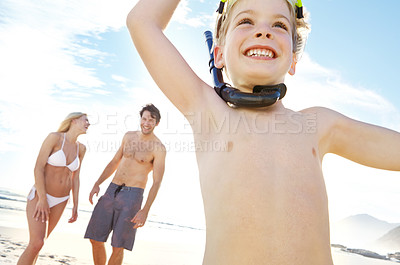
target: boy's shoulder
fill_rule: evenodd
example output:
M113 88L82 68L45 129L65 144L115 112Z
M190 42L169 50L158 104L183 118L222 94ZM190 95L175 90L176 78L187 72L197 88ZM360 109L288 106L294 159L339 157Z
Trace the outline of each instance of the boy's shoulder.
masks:
M315 106L317 107L312 107L304 109L298 112L304 113L302 114L307 115L312 115L315 119L316 124L318 128L319 132L323 132L328 133L337 126L339 126L349 120L347 117L340 113L334 110L325 107Z
M333 118L343 116L343 115L338 112L328 108L319 106L314 106L316 107L312 107L301 110L298 112L305 114L315 114L320 118Z

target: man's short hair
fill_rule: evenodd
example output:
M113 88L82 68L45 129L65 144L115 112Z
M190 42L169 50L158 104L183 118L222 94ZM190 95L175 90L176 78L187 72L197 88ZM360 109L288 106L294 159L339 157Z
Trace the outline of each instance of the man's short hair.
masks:
M158 123L160 121L161 117L160 111L152 104L150 103L146 105L145 105L140 112L140 117L142 117L144 111L146 111L146 110L150 112L152 118L156 119L156 123Z

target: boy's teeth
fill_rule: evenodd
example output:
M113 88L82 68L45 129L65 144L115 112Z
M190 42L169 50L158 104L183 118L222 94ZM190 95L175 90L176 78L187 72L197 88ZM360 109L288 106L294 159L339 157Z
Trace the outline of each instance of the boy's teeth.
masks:
M274 57L274 53L270 50L262 49L252 49L248 51L246 55L249 56L253 56L260 57L262 56L272 58Z

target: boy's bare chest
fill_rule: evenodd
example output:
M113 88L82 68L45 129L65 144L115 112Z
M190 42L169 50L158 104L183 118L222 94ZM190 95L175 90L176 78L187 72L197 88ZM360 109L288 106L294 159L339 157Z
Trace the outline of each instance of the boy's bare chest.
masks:
M250 170L256 169L265 170L274 170L277 168L292 168L296 170L305 166L317 166L321 161L319 154L318 139L316 135L312 134L296 133L298 134L272 132L268 133L251 133L237 132L239 133L217 135L216 137L205 142L209 146L203 150L208 152L207 156L212 155L216 156L214 161L223 160L227 160L231 161L229 164L235 167L247 168Z
M224 167L223 172L230 176L234 175L239 179L247 179L248 175L261 177L260 181L275 181L275 176L281 181L284 176L300 176L313 177L321 175L321 159L318 146L319 140L315 118L301 115L277 115L273 116L261 115L236 115L207 121L211 123L204 123L203 130L206 134L195 134L195 140L201 148L197 150L200 170L210 176L215 172L221 172L221 165L230 165ZM263 178L266 174L269 178Z
M317 149L318 136L316 115L307 115L296 113L278 113L266 115L262 114L230 113L216 117L208 114L203 114L201 125L198 131L194 130L195 139L199 139L213 142L218 141L223 145L227 145L230 151L234 151L238 149L242 152L250 149L253 153L259 150L261 152L279 152L279 150L295 153L301 153L303 149Z
M253 137L269 135L270 136L287 135L289 138L301 135L314 134L317 132L317 118L316 114L306 114L294 112L258 113L254 113L235 111L237 112L227 112L216 115L209 112L201 113L190 122L195 124L194 129L194 134L199 133L205 135L211 134L232 135L247 134Z

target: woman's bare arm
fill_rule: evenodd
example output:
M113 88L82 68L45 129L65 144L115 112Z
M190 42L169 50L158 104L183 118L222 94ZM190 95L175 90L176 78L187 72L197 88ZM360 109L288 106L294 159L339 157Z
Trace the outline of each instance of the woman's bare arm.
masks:
M84 156L86 152L86 147L82 144L78 144L80 145L79 152L80 165L78 169L73 173L72 180L72 190L73 206L72 215L68 222L71 223L76 221L78 217L78 210L79 198L80 178L80 172Z
M49 217L50 209L48 204L46 195L45 178L44 174L46 163L47 165L47 160L55 146L56 146L58 142L60 137L58 133L50 133L46 138L43 143L39 152L36 162L34 170L35 182L36 191L38 196L38 202L33 217L38 220L40 217L43 222L47 221Z

